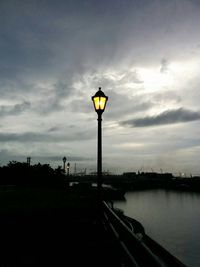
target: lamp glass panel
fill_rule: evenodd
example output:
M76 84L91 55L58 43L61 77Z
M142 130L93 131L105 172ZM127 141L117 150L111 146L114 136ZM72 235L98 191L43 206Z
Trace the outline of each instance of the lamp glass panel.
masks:
M99 97L95 97L93 98L95 109L98 110L99 110L99 106L100 100L99 102Z
M100 101L99 105L101 110L104 110L106 102L106 98L104 97L100 97Z

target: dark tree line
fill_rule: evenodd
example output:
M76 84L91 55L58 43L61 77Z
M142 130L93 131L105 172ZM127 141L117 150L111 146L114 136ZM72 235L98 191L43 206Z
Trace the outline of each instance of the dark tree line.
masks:
M0 167L0 185L6 185L29 186L33 187L52 188L63 188L65 185L64 181L65 177L64 173L61 167L59 167L56 169L51 168L49 164L40 164L40 163L33 165L28 165L30 164L14 161L10 161L7 166Z

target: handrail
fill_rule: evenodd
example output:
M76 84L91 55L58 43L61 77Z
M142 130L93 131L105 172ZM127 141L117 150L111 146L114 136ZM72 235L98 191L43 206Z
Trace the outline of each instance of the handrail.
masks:
M142 241L137 238L137 237L127 226L114 212L107 204L104 200L102 203L103 207L103 211L104 217L107 217L107 224L109 220L110 227L115 234L117 236L121 246L125 250L127 255L131 255L134 260L135 265L132 266L150 267L148 266L155 267L165 267L166 265L154 254L152 252Z

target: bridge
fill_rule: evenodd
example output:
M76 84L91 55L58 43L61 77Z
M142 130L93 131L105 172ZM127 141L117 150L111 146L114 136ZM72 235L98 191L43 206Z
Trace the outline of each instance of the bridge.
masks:
M183 267L186 266L144 233L145 232L141 224L133 219L126 217L120 211L116 210L108 203L104 201L98 202L93 195L87 197L80 194L56 192L52 193L37 192L32 198L30 191L24 199L20 193L21 202L13 196L8 200L4 199L7 203L0 207L1 247L1 255L0 260L1 266L91 266L96 267L103 266L130 267L155 267Z

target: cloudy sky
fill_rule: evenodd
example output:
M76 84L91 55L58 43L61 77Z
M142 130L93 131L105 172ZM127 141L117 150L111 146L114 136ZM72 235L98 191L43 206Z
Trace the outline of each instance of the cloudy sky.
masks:
M126 171L169 171L175 173L200 174L199 160L200 150L200 31L200 2L196 0L108 0L104 1L64 0L0 0L0 164L5 165L11 160L25 161L30 155L33 163L48 163L55 167L62 164L62 158L66 156L73 169L75 162L78 170L94 171L96 166L96 143L97 117L92 104L91 97L100 87L109 98L106 110L103 115L103 169L118 173Z

